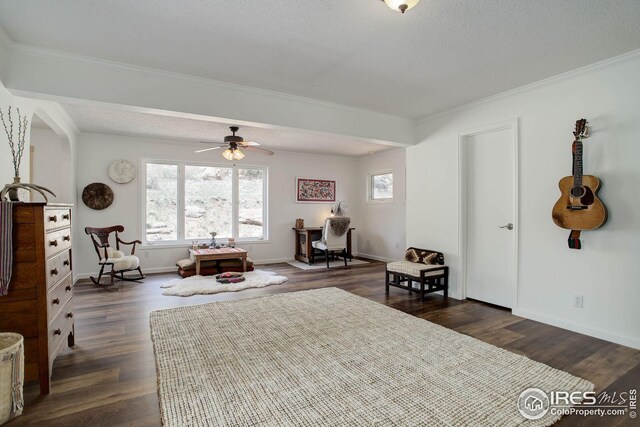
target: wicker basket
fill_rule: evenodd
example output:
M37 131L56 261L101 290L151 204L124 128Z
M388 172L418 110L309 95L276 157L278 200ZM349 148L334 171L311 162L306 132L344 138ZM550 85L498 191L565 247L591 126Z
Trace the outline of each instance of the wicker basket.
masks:
M23 409L24 357L24 344L22 335L12 333L0 333L0 425L11 419L20 415Z

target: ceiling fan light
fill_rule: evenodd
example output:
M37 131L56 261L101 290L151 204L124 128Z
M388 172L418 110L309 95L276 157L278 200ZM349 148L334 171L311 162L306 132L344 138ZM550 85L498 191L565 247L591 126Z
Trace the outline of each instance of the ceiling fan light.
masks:
M244 158L245 156L245 154L241 151L238 149L234 150L234 151L232 156L233 160L240 160Z
M233 156L234 154L232 149L228 148L222 152L222 156L226 159L232 161L230 160L234 160Z
M398 11L404 14L405 11L411 9L418 4L420 0L383 0L387 6L393 10Z

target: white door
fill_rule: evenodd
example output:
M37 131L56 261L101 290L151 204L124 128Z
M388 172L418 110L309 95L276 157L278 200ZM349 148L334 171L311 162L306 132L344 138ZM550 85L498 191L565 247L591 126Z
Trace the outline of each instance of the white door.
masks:
M466 262L466 293L467 297L505 307L512 308L515 289L515 230L514 205L515 133L513 127L510 127L466 136L463 141L467 168L466 195L467 241Z

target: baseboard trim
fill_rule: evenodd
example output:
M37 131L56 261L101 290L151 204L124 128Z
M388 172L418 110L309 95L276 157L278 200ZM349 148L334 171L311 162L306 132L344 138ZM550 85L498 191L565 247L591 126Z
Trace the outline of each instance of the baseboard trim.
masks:
M377 261L386 262L392 262L396 261L396 260L384 257L382 257L375 255L363 253L358 253L357 256L360 257L365 258L369 258Z
M169 267L162 267L148 268L142 267L143 273L145 274L149 274L177 272L177 266L171 266ZM253 265L262 265L280 263L288 262L293 260L295 258L277 258L279 259L255 260ZM92 276L97 276L97 270L96 272L86 273L82 273L74 275L74 283L80 280L88 279Z
M512 314L532 320L536 321L590 336L640 350L640 340L631 337L620 335L599 329L585 326L548 316L524 309L518 308L513 308Z
M177 273L177 266L173 266L169 267L142 268L144 274L148 274L163 273L173 272ZM92 276L97 276L97 271L95 272L78 274L74 276L74 281L76 282L79 280L89 279L91 275ZM102 276L105 277L107 276Z
M269 264L284 263L289 262L294 260L293 256L288 258L281 258L262 260L254 260L254 265L264 265Z

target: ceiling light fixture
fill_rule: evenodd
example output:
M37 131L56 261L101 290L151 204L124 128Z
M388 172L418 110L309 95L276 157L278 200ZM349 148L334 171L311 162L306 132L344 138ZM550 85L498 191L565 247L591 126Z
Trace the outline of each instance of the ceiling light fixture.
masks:
M238 148L228 148L222 152L222 156L226 159L231 161L236 160L240 160L244 158L245 154L241 152Z
M387 6L393 10L398 11L404 14L406 10L411 9L418 4L420 0L382 0Z

